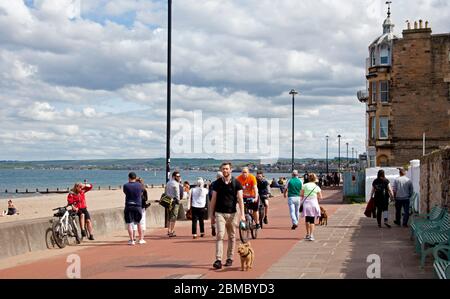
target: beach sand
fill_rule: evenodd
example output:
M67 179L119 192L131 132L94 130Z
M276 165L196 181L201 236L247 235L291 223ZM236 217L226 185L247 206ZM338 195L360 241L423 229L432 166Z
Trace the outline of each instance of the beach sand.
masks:
M43 195L20 198L14 198L13 201L20 215L6 216L0 217L0 224L2 223L33 219L49 217L50 218L54 215L52 209L64 206L67 204L67 194L52 194L48 195ZM104 190L98 191L93 190L85 194L88 210L91 211L113 208L124 207L125 201L125 196L122 190ZM152 203L160 198L164 188L147 188L149 199ZM0 212L7 209L7 198L0 201Z

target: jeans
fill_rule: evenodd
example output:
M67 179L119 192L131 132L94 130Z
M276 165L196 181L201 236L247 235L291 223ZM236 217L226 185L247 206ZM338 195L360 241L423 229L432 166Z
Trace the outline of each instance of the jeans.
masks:
M399 200L398 199L395 201L396 217L396 222L399 223L400 223L401 217L401 213L402 207L404 212L403 217L403 225L407 225L409 220L409 213L410 203L409 199Z
M290 212L290 214L293 225L298 225L299 221L299 215L300 201L300 197L289 197L288 200L288 204Z

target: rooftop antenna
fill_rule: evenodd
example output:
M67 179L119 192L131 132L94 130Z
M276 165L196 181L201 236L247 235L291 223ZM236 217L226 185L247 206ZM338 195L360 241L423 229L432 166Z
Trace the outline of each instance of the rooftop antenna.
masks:
M387 1L386 3L388 6L388 13L387 14L389 18L391 14L390 8L391 10L391 7L392 1Z

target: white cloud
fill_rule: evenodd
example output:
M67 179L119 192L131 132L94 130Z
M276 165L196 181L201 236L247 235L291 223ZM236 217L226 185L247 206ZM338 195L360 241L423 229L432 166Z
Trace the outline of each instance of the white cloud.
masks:
M34 8L27 7L22 0L0 0L0 100L3 106L0 112L0 125L4 139L0 143L1 158L38 159L48 157L51 142L51 157L128 157L127 145L137 149L135 155L164 156L166 104L166 65L167 13L166 2L158 0L96 0L82 1L81 18L76 17L76 0L34 0ZM291 98L287 92L294 87L301 92L296 98L296 122L299 135L298 156L324 156L324 135L336 136L340 133L360 151L364 149L365 129L365 111L355 98L356 91L365 87L364 67L368 44L380 34L386 13L385 1L371 0L304 0L246 0L185 0L173 2L173 74L172 99L173 117L191 118L194 110L201 109L205 117L275 117L281 119L280 127L283 134L282 157L290 154L290 132ZM393 19L399 35L406 19L429 19L434 33L447 32L450 27L449 1L429 0L414 2L399 0L392 4ZM67 140L85 147L84 152L71 152L67 144Z

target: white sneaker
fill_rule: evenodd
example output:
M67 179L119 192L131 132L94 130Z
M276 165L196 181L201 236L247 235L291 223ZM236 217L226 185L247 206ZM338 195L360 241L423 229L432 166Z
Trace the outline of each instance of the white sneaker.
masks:
M128 243L128 245L133 246L137 243L133 240L129 240Z
M315 239L313 235L311 235L309 239L309 241L315 241Z
M142 239L138 241L138 244L146 244L146 241L143 239Z

